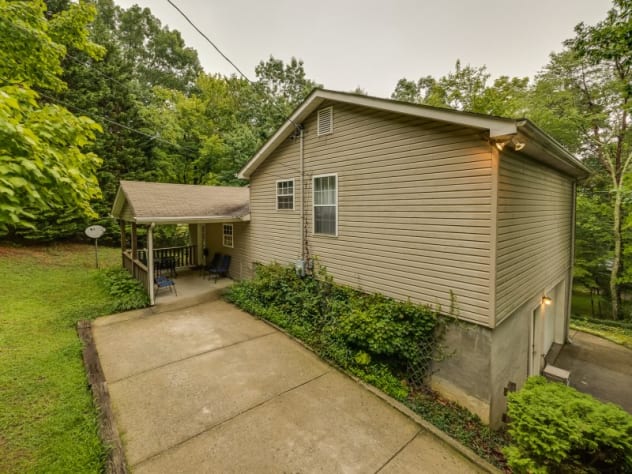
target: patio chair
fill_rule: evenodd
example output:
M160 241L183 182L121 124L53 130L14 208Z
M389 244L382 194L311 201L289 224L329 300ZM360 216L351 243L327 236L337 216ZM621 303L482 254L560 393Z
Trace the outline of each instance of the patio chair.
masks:
M157 275L154 279L154 282L158 290L162 288L169 288L170 292L171 292L172 288L174 292L177 297L177 292L175 284L175 282L171 279L167 277L161 275Z
M203 276L207 273L211 274L210 273L212 269L216 268L220 265L222 257L222 253L214 253L213 257L211 261L208 265L204 266L202 270L202 276ZM210 275L209 276L210 279Z
M222 255L219 265L209 270L209 280L214 274L215 278L215 284L219 277L225 277L227 276L231 260L231 255Z

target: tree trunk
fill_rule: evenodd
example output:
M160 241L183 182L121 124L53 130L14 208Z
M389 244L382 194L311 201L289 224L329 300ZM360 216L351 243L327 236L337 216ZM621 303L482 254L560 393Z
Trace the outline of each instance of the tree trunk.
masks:
M615 188L615 199L613 211L613 226L614 252L611 271L610 282L611 316L613 320L618 320L620 311L620 290L618 280L621 266L622 250L621 220L622 212L622 189L620 185Z

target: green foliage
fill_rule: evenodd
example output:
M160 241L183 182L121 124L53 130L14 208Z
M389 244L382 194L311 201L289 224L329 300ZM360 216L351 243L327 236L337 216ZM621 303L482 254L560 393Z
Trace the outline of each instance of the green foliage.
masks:
M601 195L580 191L577 196L576 207L576 250L575 255L574 278L576 282L580 283L587 288L597 288L604 293L608 293L608 281L609 277L608 264L612 257L612 213L611 206Z
M490 76L485 66L475 67L468 65L462 66L458 59L455 65L455 70L439 78L434 78L430 76L422 77L417 82L406 79L400 79L391 97L396 100L404 101L459 110L518 118L523 116L526 110L529 96L529 78L510 78L506 76L501 76L490 85L488 83Z
M100 162L99 157L84 150L94 139L100 127L88 118L75 116L63 107L44 102L35 88L58 92L66 86L59 76L62 72L61 61L66 52L66 46L72 46L96 58L104 51L87 39L86 26L94 14L94 7L85 3L73 4L65 13L54 15L48 22L44 16L45 4L41 0L29 2L9 2L0 0L0 197L0 236L19 226L33 226L31 222L36 214L64 206L74 207L80 215L88 216L94 214L90 205L91 199L101 196L95 175Z
M418 391L411 395L405 403L414 411L440 429L498 467L505 468L505 460L502 450L508 443L506 433L501 430L493 430L481 422L480 418L454 402L443 400L434 392L427 390Z
M149 300L142 284L131 276L127 270L120 268L112 268L103 271L103 282L107 289L109 294L115 301L111 308L111 312L121 312L145 307L149 305Z
M76 321L108 314L115 301L103 288L99 270L94 269L94 249L88 245L64 245L27 247L0 246L0 274L6 276L0 280L1 307L0 312L0 423L0 472L5 473L91 473L105 472L106 449L98 437L98 418L87 383L81 355L81 345L76 332ZM105 266L120 264L120 249L102 248L99 261Z
M571 328L595 335L632 349L632 321L615 321L600 319L595 319L572 317L570 324Z
M341 315L339 321L340 330L350 344L371 354L388 357L414 364L429 363L424 358L427 354L427 346L432 345L434 341L434 333L436 326L436 315L426 307L407 302L403 303L380 295L374 295L364 298L348 312Z
M260 317L267 319L284 328L291 334L307 342L321 355L396 398L403 399L408 395L407 369L412 366L420 371L426 369L431 360L435 348L438 319L436 313L427 307L407 302L401 302L379 295L367 295L349 288L337 286L324 269L320 269L316 277L299 278L292 267L271 265L258 267L255 278L233 285L227 298L242 308Z
M510 394L508 399L509 433L513 444L505 450L509 466L516 472L540 473L555 472L584 472L588 473L613 472L623 473L632 472L632 416L613 404L605 404L562 384L548 382L542 377L532 377L520 391Z

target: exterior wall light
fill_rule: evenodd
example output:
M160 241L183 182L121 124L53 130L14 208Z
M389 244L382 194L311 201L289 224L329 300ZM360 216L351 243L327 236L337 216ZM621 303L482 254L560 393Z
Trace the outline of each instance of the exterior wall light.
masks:
M525 148L526 142L522 139L517 136L513 136L509 138L506 137L497 139L493 141L493 142L499 151L503 151L504 148L508 145L514 149L515 151L519 151Z
M552 300L548 295L547 297L546 295L542 297L542 304L548 306L552 304Z
M523 149L526 145L526 143L515 137L512 139L512 143L515 151L519 151Z

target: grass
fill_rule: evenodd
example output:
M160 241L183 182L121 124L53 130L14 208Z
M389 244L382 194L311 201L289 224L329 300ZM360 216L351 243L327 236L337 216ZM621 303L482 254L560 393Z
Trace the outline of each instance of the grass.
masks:
M571 319L570 326L573 329L589 333L606 339L626 347L632 350L632 323L618 323L613 321L588 319L576 319Z
M587 289L577 287L573 289L570 328L589 333L603 338L632 349L632 321L615 321L607 319L599 319L595 316L604 316L609 314L610 308L605 297L594 296L594 311L598 314L593 314L593 302ZM624 310L629 313L630 307L629 300L626 303Z
M92 246L67 244L48 247L34 247L20 248L0 245L0 293L2 300L0 307L0 473L35 472L103 472L106 451L97 434L97 415L87 384L81 356L81 345L75 331L76 321L110 313L116 303L101 282L100 272L95 269L94 252ZM119 249L100 248L100 262L102 266L118 265L120 255Z

